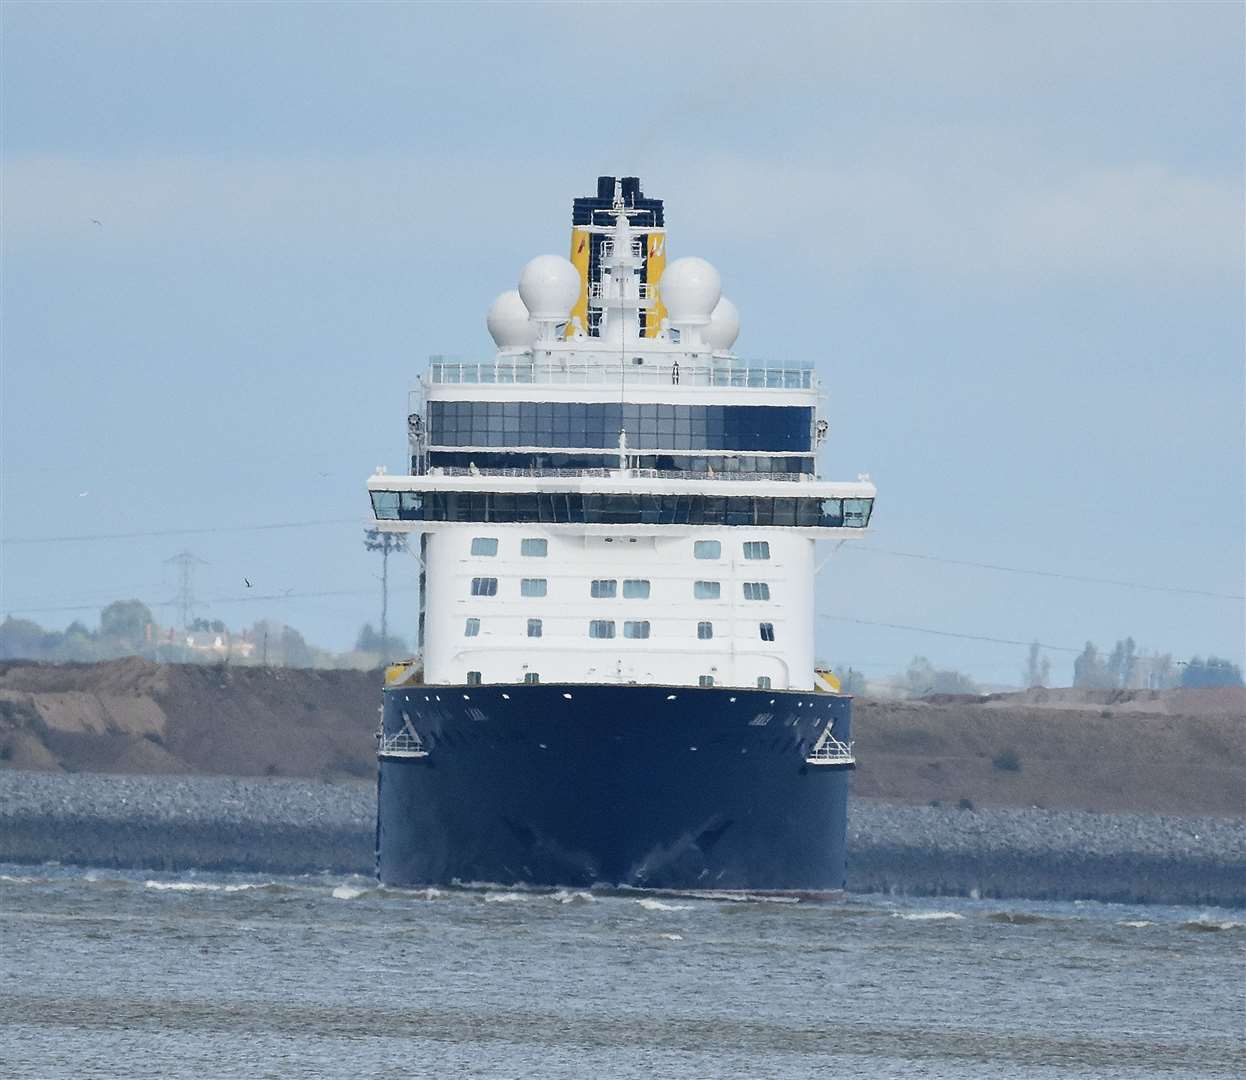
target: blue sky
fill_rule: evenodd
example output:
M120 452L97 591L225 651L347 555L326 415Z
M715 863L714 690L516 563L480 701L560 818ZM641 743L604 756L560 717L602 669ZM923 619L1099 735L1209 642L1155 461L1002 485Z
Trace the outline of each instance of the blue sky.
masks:
M592 191L597 173L635 174L666 203L672 253L709 257L742 312L741 354L815 359L824 380L833 431L823 471L844 478L868 470L881 489L873 536L833 558L818 580L820 610L828 615L1073 647L1133 635L1143 649L1243 658L1241 600L1065 581L900 557L894 551L1241 596L1244 590L1243 352L1243 24L1241 4L957 5L628 5L625 26L603 5L22 4L3 5L2 536L11 539L322 521L302 528L4 546L0 607L59 626L120 595L167 602L177 591L167 559L185 546L207 561L195 578L204 613L237 625L265 615L291 622L316 642L343 649L376 613L377 563L359 544L364 478L379 463L402 467L406 394L430 352L487 354L484 310L531 255L566 248L571 197ZM919 653L988 681L1016 681L1023 648L830 620L819 621L819 654L882 675ZM396 629L413 632L415 561L396 573ZM280 600L240 602L244 576ZM1068 678L1070 653L1052 653L1057 677Z

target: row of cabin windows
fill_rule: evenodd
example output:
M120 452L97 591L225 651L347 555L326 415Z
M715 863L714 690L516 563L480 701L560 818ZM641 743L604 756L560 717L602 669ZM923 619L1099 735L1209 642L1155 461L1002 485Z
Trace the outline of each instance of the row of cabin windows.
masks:
M629 620L623 622L623 637L627 639L646 639L650 638L651 624L646 620ZM616 624L614 620L591 620L589 624L589 637L596 639L613 639L616 635ZM700 620L697 625L697 639L702 640L712 640L714 636L713 622ZM543 637L543 619L531 618L527 620L527 637L538 638ZM479 637L481 622L479 617L468 617L465 622L464 637ZM775 640L774 623L763 622L758 624L760 640L771 642Z
M471 555L483 557L496 557L498 550L498 539L494 537L474 537L471 542ZM717 540L694 540L694 557L698 559L707 559L716 560L721 558L721 542ZM528 557L548 557L548 541L544 538L522 538L521 543L521 555ZM769 541L750 541L743 544L743 555L746 560L768 560L770 556Z
M644 579L624 579L622 594L625 599L649 599L651 592L651 581ZM520 596L529 598L546 597L548 590L548 580L544 578L522 578L520 582ZM590 584L590 596L596 599L615 598L618 594L618 579L593 579ZM693 583L694 599L716 600L721 598L721 581L699 580ZM498 579L491 577L472 578L471 595L475 597L490 597L498 594ZM763 601L770 599L769 583L764 582L744 582L743 587L743 599Z
M466 678L466 684L470 686L478 686L482 684L482 673L478 671L468 671ZM715 684L715 677L711 675L700 675L698 679L698 686L702 688L712 688ZM523 683L530 685L540 684L540 674L533 672L525 672L523 678ZM758 676L756 684L759 689L771 689L772 683L770 676Z
M498 549L498 539L494 537L474 537L471 543L471 555L476 556L493 557L497 555ZM527 557L548 557L548 540L544 538L522 538L521 543L521 555Z

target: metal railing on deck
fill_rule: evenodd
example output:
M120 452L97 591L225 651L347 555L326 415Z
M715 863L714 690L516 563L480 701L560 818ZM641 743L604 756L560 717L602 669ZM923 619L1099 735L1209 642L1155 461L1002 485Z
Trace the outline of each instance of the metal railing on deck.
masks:
M829 725L805 758L807 764L811 765L850 768L856 766L852 740L845 742L837 739L831 733Z
M405 727L397 733L388 734L382 729L376 733L378 744L378 757L393 758L420 758L427 757L429 753L426 745L412 729Z
M799 363L777 365L734 358L708 363L676 363L650 358L641 363L591 363L559 355L535 360L531 357L502 357L476 361L434 356L424 377L426 384L543 384L632 386L673 385L699 387L736 387L782 389L815 389L818 381L811 365ZM594 338L585 347L592 350L600 347Z

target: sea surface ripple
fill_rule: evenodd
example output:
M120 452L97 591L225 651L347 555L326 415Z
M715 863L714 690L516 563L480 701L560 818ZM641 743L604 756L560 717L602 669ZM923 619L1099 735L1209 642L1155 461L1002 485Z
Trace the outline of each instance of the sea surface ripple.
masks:
M1246 911L1089 903L896 899L872 895L818 904L507 888L391 890L363 877L181 874L0 865L0 1074L36 1080L96 1078L427 1077L1059 1077L1237 1077L1244 1073L1242 973L1246 963Z

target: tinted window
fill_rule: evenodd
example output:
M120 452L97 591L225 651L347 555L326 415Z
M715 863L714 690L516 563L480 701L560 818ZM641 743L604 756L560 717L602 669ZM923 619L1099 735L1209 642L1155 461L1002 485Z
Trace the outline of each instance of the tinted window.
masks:
M589 625L589 638L608 639L615 637L615 625L613 621L609 620L592 620Z
M787 500L762 497L658 494L608 494L565 492L500 493L440 491L423 493L418 511L402 512L404 520L480 522L539 522L581 524L621 524L771 526L777 517L793 519L798 527L841 527L864 528L868 523L873 500L855 500L862 507L840 517L823 516L828 501L837 508L854 500L826 500L810 498ZM721 550L717 541L698 541L693 549L698 558L718 558ZM749 543L745 557L769 558L767 541Z
M476 596L494 596L497 592L497 579L492 577L480 577L472 579L471 588L471 595Z
M538 684L540 680L539 673L529 672L524 674L524 684Z
M548 541L543 538L524 538L521 542L521 555L529 557L547 557Z
M484 537L475 537L471 543L471 554L474 556L496 556L498 547L498 541L496 538Z
M649 598L650 594L650 582L647 580L635 579L626 579L623 583L623 594L624 598Z
M721 541L713 540L694 541L694 556L698 559L718 559L721 555Z
M745 600L770 600L770 592L768 583L762 582L745 582L743 585L743 592Z
M721 586L720 582L714 581L694 581L694 597L698 599L719 599L721 592Z
M521 595L525 597L543 597L547 595L547 579L539 578L525 578L521 580Z
M542 619L527 619L527 636L530 638L539 638L543 636L542 623Z
M757 680L757 684L758 688L767 689L771 689L771 678L767 676L760 676Z
M697 631L697 637L701 640L708 640L713 638L713 627L712 622L706 621L698 622Z
M760 624L760 636L761 640L771 642L775 641L775 633L773 623L764 622Z
M650 635L650 623L647 621L628 621L624 623L624 637L634 639L647 639Z
M478 671L468 671L465 684L474 686L476 685L480 685L482 681L482 674Z
M745 542L743 546L743 552L745 559L754 560L768 560L770 557L770 550L768 541L755 541L751 542Z
M479 618L467 618L465 624L464 637L474 637L479 635L480 629L480 622Z
M711 675L703 675L699 677L698 684L701 687L706 688L714 686L714 677Z
M613 579L598 579L591 582L591 596L594 598L612 598L616 596L617 590L617 580Z

